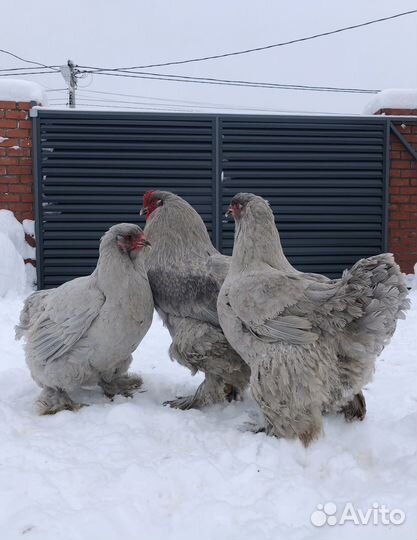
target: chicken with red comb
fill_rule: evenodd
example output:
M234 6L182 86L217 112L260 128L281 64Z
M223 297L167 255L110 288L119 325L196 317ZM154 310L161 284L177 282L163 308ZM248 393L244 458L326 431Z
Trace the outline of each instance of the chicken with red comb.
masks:
M267 201L252 193L239 193L233 197L229 210L235 221L235 239L229 271L218 296L218 313L221 326L230 343L251 367L250 390L263 415L263 425L254 428L275 436L300 440L306 447L322 433L322 413L342 412L347 421L365 418L366 404L361 389L371 380L376 360L394 333L398 319L404 318L409 305L406 281L391 254L382 254L359 260L352 268L345 270L341 278L332 280L316 274L308 274L295 270L285 257L273 213Z
M190 369L193 374L201 370L206 376L194 395L182 397L166 403L173 407L181 409L199 408L239 397L248 384L250 375L250 368L230 346L223 333L218 320L216 302L221 285L227 273L230 258L221 255L213 246L204 223L198 213L181 197L167 191L151 191L144 194L144 204L140 214L146 213L145 233L153 247L146 255L145 264L153 294L156 309L171 334L172 342L169 351L171 358Z
M141 228L134 224L121 223L111 227L101 239L97 267L91 275L74 279L54 289L38 291L29 296L25 301L16 330L16 339L25 338L26 361L34 380L43 389L36 403L37 412L42 415L56 413L62 410L78 410L81 406L70 397L72 391L84 385L88 386L98 384L109 398L117 394L129 396L141 386L142 381L139 376L127 373L132 360L132 354L145 335L151 324L153 315L153 299L144 264L144 255L150 245Z

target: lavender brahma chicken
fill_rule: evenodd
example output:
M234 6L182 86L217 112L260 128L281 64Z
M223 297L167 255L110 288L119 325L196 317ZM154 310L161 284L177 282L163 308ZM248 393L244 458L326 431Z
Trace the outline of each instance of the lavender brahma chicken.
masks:
M68 392L83 385L99 384L109 398L116 394L129 395L140 387L142 381L139 376L126 373L132 361L132 354L145 335L151 324L153 315L153 299L143 262L144 256L142 249L149 244L141 228L134 224L122 223L110 227L101 240L99 257L96 269L90 276L77 278L54 289L35 292L26 300L20 316L20 323L16 328L16 338L26 337L25 351L26 360L34 380L43 389L36 403L38 414L53 414L63 410L77 410L82 406L71 399Z
M181 197L167 191L153 191L145 194L142 212L147 214L145 232L152 245L152 250L146 255L145 264L153 294L156 309L170 333L172 341L169 351L171 358L190 369L194 375L198 370L204 372L205 379L194 395L182 397L166 403L173 407L183 409L198 408L238 397L249 383L250 369L228 343L219 325L217 313L217 296L228 269L229 259L219 254L212 244L203 221L196 211Z
M229 271L218 298L218 311L220 323L228 340L251 368L250 389L263 414L265 423L261 429L272 435L288 438L299 438L306 447L322 431L322 413L343 411L347 419L355 417L362 419L365 413L365 405L361 389L371 380L376 359L393 335L398 320L409 306L405 280L391 254L384 254L360 260L339 279L333 280L312 274L304 274L295 270L284 256L272 211L265 200L252 194L241 193L233 197L229 211L233 214L236 226L233 253Z

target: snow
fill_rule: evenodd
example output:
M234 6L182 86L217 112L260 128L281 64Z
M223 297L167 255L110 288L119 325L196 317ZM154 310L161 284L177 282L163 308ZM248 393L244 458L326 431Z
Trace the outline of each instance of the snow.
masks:
M398 88L388 89L382 91L377 94L368 102L363 111L364 114L373 114L382 109L417 109L417 88L402 89Z
M417 325L417 291L412 291L413 308L405 321L400 321L396 334L379 359L374 380L365 390L368 412L365 421L347 424L340 416L325 418L325 435L306 450L298 443L240 431L239 426L256 412L255 404L248 395L243 402L217 406L201 411L178 411L161 406L164 400L193 392L202 379L200 375L192 378L188 371L168 359L169 335L156 317L150 331L134 355L133 370L143 374L145 392L136 394L132 399L118 397L110 403L97 388L80 391L78 399L91 404L77 413L63 412L51 417L37 417L32 404L40 392L26 368L21 342L14 342L13 332L22 304L22 299L0 298L0 539L14 540L23 537L35 540L73 540L77 538L92 540L167 540L212 540L216 538L234 540L319 539L336 537L341 540L414 540L416 531L416 375L415 329ZM365 512L375 502L407 512L406 522L400 526L356 526L350 523L344 525L313 527L309 517L319 504L334 502L340 509L348 501Z
M12 211L4 209L0 209L0 253L2 254L0 258L0 298L7 295L14 294L21 295L28 291L33 286L36 281L36 272L34 268L30 263L25 265L24 259L36 259L36 250L25 241L25 227L28 231L33 232L33 222L30 220L24 220L28 223L22 225L15 217Z
M12 211L4 209L0 209L0 231L9 237L16 249L23 259L27 258L31 258L32 251L29 249L30 247L25 240L25 231L22 225L15 217Z
M17 79L8 79L6 80L0 80L0 100L11 101L25 101L27 102L34 101L40 104L47 104L47 97L44 89L38 83Z
M417 289L417 281L414 275L414 274L404 276L406 277L407 287L411 289Z
M8 294L12 291L18 294L23 294L25 290L26 282L25 263L15 246L8 236L4 233L0 231L0 251L1 255L0 262L0 298Z
M407 286L412 289L417 291L417 262L414 266L414 274L410 274L406 276L408 284Z
M35 237L35 224L34 220L24 219L22 223L24 232L33 238Z
M36 286L37 280L37 276L36 269L31 263L27 263L25 264L26 286L26 290L33 290Z

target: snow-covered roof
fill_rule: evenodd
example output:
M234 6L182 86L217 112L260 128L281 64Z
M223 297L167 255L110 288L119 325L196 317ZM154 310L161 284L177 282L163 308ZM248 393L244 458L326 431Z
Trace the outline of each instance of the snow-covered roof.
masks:
M0 80L0 100L9 101L21 101L28 102L33 101L45 105L47 101L45 90L37 83L24 80L14 79L9 79L7 80Z
M397 89L387 89L380 92L373 97L366 105L363 112L365 114L373 114L382 109L417 109L417 88L401 89Z

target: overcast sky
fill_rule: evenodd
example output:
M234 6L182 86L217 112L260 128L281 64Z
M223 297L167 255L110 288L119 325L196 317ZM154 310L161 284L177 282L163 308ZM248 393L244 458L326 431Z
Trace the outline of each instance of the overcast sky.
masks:
M323 32L417 8L417 0L351 0L343 2L334 0L211 0L203 3L197 0L117 0L74 0L70 2L59 0L19 0L18 4L2 1L0 46L21 56L48 64L63 64L69 58L81 65L112 67L148 64L208 55L261 46ZM368 88L417 87L417 14L315 40L235 57L154 69L154 72L290 84ZM171 100L195 101L232 107L247 107L259 109L324 112L360 112L370 96L216 86L96 76L80 80L78 98L80 104L92 99L124 100L128 98L95 94L90 91L103 91L142 96L131 99L148 107L160 107L167 103L174 107L184 105ZM65 84L60 74L24 77L38 82L49 89L63 88ZM0 53L0 68L20 67L26 64ZM48 92L49 97L56 103L65 101L65 92ZM99 105L103 102L90 102Z

